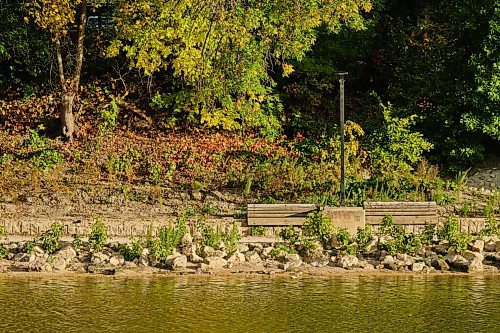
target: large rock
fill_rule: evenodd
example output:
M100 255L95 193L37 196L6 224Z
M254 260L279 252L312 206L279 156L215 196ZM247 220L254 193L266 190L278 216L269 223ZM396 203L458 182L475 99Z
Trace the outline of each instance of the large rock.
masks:
M261 258L263 259L267 259L271 257L271 254L274 249L273 247L266 247L265 249L264 247L260 254Z
M50 264L43 258L37 258L36 260L31 263L29 263L27 267L29 271L40 272L51 272L52 270L52 268Z
M468 263L467 270L467 272L471 273L476 272L482 272L484 269L482 262L482 260L480 260L477 258L474 259Z
M29 254L25 253L18 253L14 255L13 260L19 262L25 262L30 263L36 260L36 257L34 253Z
M105 264L109 262L110 256L104 253L100 252L92 253L91 264L96 265L100 265Z
M423 269L427 266L423 263L419 262L414 262L411 266L411 270L415 272L419 272L424 270Z
M204 259L204 263L206 264L208 269L221 269L225 267L228 264L226 260L220 257L208 257Z
M109 260L109 264L115 266L120 266L124 264L125 260L123 255L119 254L113 254Z
M227 260L228 263L245 262L246 259L244 254L240 252L236 252L232 254Z
M498 240L498 237L496 236L488 236L484 237L484 251L489 252L495 252L496 250L496 244Z
M336 265L338 267L344 268L345 269L349 269L354 267L358 265L359 261L357 257L353 255L345 255L337 258Z
M485 242L483 240L477 239L473 241L469 244L469 249L476 252L482 252L484 249Z
M378 245L379 241L378 237L374 237L376 238L371 239L366 246L365 251L365 252L369 254L374 252L378 250Z
M68 264L68 261L67 261L61 257L54 257L54 259L51 264L52 268L55 270L61 271L65 270Z
M238 252L245 253L249 251L250 250L248 245L246 244L239 244L237 247Z
M245 254L245 260L251 263L260 263L262 260L259 254L255 251L250 251Z
M450 247L448 246L450 245L442 243L437 245L436 245L431 249L438 254L443 255L447 255Z
M212 256L215 251L216 250L212 247L208 246L203 246L201 253L201 255L204 259L205 258Z
M449 266L445 259L439 258L433 258L431 262L431 266L435 268L437 270L445 271L449 270Z
M171 265L172 269L185 269L187 265L187 256L183 255L181 255L173 259L173 260Z
M300 262L301 260L300 256L297 254L287 254L285 257L285 261L288 262Z
M463 271L467 271L469 263L467 259L460 255L457 254L448 256L447 260L446 260L450 267L451 267L456 270Z
M316 267L323 267L328 266L330 261L328 258L324 257L318 257L314 258L311 258L308 262L311 266Z

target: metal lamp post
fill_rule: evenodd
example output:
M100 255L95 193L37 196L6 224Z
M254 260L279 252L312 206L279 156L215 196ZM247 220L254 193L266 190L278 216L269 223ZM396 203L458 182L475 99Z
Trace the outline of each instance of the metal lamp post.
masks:
M345 143L344 134L344 90L345 76L349 73L345 72L336 73L340 76L339 82L340 84L340 127L341 149L341 157L340 155L341 163L341 207L345 207L345 160L344 147Z

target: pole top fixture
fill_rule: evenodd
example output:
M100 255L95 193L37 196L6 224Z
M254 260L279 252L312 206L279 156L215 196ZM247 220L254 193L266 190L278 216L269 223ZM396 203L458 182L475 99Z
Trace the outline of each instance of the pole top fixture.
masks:
M348 75L348 72L340 72L336 73L337 75L342 76Z

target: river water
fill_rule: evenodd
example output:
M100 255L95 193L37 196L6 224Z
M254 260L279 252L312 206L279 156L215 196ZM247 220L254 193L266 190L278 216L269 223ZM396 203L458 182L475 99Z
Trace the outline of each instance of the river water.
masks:
M330 278L241 278L193 277L142 279L85 278L73 279L0 279L0 332L240 332L471 332L487 332L500 333L500 276L354 276L350 275Z

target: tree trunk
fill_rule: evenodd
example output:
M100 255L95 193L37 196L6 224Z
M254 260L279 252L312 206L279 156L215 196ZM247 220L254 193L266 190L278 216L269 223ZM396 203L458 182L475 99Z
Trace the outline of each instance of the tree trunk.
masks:
M73 108L75 96L75 93L72 91L67 91L63 93L60 106L60 113L61 127L62 135L66 138L71 140L75 133L75 124L73 112Z
M87 1L83 0L80 5L79 12L79 18L77 30L76 57L76 63L70 77L66 81L65 76L61 48L59 39L56 40L56 47L59 72L62 88L62 95L60 107L60 111L61 131L63 136L67 139L71 140L76 133L77 127L76 129L75 118L73 112L73 108L77 94L78 95L84 55L84 44L87 16Z

